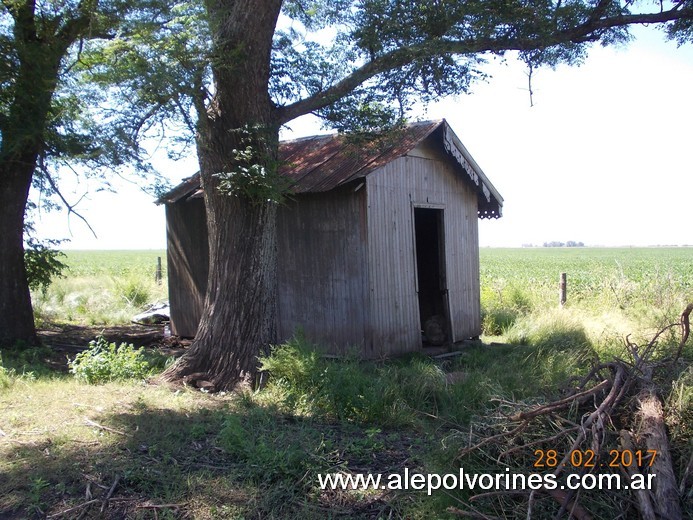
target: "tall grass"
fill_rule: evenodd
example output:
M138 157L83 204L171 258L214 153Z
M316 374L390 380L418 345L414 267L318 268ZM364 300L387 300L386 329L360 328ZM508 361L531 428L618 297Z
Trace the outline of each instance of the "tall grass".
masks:
M273 348L269 356L261 358L262 369L270 374L269 385L257 397L260 402L278 405L289 413L331 421L344 421L365 425L379 425L389 427L418 427L433 418L439 418L450 424L463 424L476 414L482 414L493 398L521 398L541 394L589 367L589 360L596 356L584 335L565 330L564 343L558 347L549 341L523 346L478 346L466 348L456 359L438 363L431 359L416 355L380 363L364 362L354 359L331 360L321 357L318 350L299 337Z
M167 285L164 260L164 278L161 284L155 281L156 258L166 259L164 251L68 251L65 261L68 267L64 278L55 280L45 292L37 291L32 294L35 316L38 323L67 323L85 325L113 325L129 323L134 315L142 311L149 305L167 299Z
M611 248L607 249L579 248L562 249L548 248L522 249L482 249L480 253L481 269L483 332L486 337L503 341L536 344L562 342L561 336L572 329L569 335L579 334L578 342L587 342L603 356L622 353L624 336L632 334L635 339L643 340L668 324L676 322L680 313L693 298L693 248ZM558 281L560 272L566 272L568 280L568 302L564 308L558 309Z

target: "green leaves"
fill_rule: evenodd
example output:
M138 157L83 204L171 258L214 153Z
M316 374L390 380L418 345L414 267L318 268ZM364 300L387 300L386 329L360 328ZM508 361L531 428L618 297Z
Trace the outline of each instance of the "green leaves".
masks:
M51 247L57 245L58 241L54 241L40 242L30 237L24 251L24 261L28 282L30 289L35 290L41 289L44 294L50 285L54 278L62 277L67 265L60 260L65 254Z
M143 379L150 375L151 367L144 357L143 348L135 349L132 344L121 343L118 347L115 343L109 343L100 335L96 340L90 341L88 349L76 355L75 359L69 362L70 372L78 379L90 384L101 384L111 381L120 381L130 379Z
M231 150L232 155L228 170L213 174L218 180L218 189L223 193L234 196L242 197L256 204L262 204L267 202L282 203L289 190L290 181L278 173L279 162L273 159L265 152L260 150L265 147L261 137L253 136L253 132L247 128L239 131L242 136L240 140L241 148Z

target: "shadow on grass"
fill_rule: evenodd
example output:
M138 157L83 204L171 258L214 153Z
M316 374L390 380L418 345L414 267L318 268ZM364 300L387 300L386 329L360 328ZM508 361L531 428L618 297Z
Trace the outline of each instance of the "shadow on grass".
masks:
M0 518L198 518L323 518L327 517L356 518L399 517L396 501L379 491L366 492L320 491L316 474L342 470L356 472L397 472L405 465L413 466L418 444L402 433L367 430L344 424L323 424L282 414L276 409L247 405L235 409L203 409L193 412L176 412L137 403L130 412L95 417L91 427L99 431L98 440L52 440L48 438L5 446L0 483Z
M560 383L586 366L578 352L589 353L591 349L581 342L556 348L540 346L477 345L440 364L422 357L375 364L327 361L302 348L284 348L275 360L269 385L259 395L206 399L195 393L195 407L184 409L176 404L176 395L163 391L163 400L155 401L146 388L123 404L114 397L116 411L92 414L92 423L59 433L43 434L32 423L24 429L36 429L36 435L0 437L0 518L258 518L440 518L466 494L437 493L428 498L424 492L331 491L319 490L317 474L334 472L400 474L407 468L412 472L457 473L457 442L467 442L470 421L493 411L493 398L526 399L555 392ZM91 400L80 398L93 409L102 404L94 387L73 383L72 395L90 394ZM63 391L50 386L49 399Z

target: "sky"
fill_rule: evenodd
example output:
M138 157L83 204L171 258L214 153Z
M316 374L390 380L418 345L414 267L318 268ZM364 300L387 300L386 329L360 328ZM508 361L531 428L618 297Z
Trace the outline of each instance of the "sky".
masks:
M593 47L583 66L536 70L532 79L533 105L530 101L526 68L515 60L495 60L484 70L492 76L487 82L474 84L471 93L418 108L412 116L427 119L445 118L505 200L502 219L480 221L480 246L485 247L511 247L555 241L580 241L592 246L693 245L693 160L693 44L678 48L654 28L637 28L635 41L622 48ZM99 191L96 183L74 185L64 192L71 203L86 195L77 207L97 234L96 238L80 220L63 212L41 213L35 221L39 236L70 239L60 247L67 249L164 249L166 244L164 207L154 205L153 198L131 183L119 179L113 183L116 193ZM195 158L174 162L166 160L163 151L155 164L175 184L198 169ZM294 121L282 131L282 138L294 138L324 132L316 120L309 117Z

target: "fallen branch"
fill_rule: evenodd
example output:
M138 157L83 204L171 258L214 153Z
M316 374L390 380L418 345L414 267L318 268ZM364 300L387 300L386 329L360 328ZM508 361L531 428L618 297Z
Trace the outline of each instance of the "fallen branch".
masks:
M561 509L555 518L561 518L563 511L568 511L570 515L578 520L591 520L593 516L565 491L556 489L543 490L561 505Z
M693 454L692 452L683 475L681 478L680 486L679 490L680 496L685 496L688 485L689 479L693 473Z
M638 504L638 507L642 520L657 520L649 490L643 489L637 489L635 493ZM620 432L621 445L624 450L629 450L632 454L635 450L634 443L630 432L624 430ZM631 480L636 473L636 469L630 466L625 466L625 469L628 475Z
M683 348L688 339L690 332L690 315L693 310L693 303L690 303L683 312L680 318L680 322L681 330L682 337L676 354L674 357L673 362L677 362L683 351Z
M120 476L118 474L114 480L107 494L103 500L103 503L100 512L103 513L108 505L108 503L114 492L120 480Z
M572 467L583 474L603 465L607 453L657 453L640 465L646 469L630 464L620 464L619 470L624 478L631 480L642 473L657 474L653 489L641 489L634 485L624 500L623 491L601 493L600 498L625 517L631 517L636 506L642 520L672 520L682 518L680 496L684 496L693 470L693 457L682 462L680 480L677 484L665 422L662 382L670 381L673 366L682 355L684 347L690 335L690 315L693 311L693 304L689 304L681 315L680 321L662 328L647 342L640 346L626 336L625 345L631 357L594 366L586 376L573 379L573 393L553 402L520 410L520 404L497 399L505 413L489 415L481 431L490 431L485 438L478 436L458 452L457 459L478 451L484 460L493 459L511 464L511 456L517 457L517 466L524 468L541 458L543 466L551 469L557 479ZM597 498L588 490L570 492L564 489L539 488L526 493L488 492L473 496L459 508L448 509L451 514L475 518L488 518L483 511L473 508L470 503L483 499L491 512L516 507L521 501L517 496L527 495L524 512L518 514L530 519L546 513L549 499L561 505L551 514L555 519L569 517L584 520L592 518L590 511L580 502ZM681 340L675 348L660 340L666 332L680 326ZM582 456L590 452L590 466L583 465ZM577 453L581 459L577 463L571 457ZM596 383L592 388L584 389L592 380ZM549 451L552 462L545 465ZM529 439L523 438L527 430L531 435ZM635 434L623 428L631 428Z
M153 504L145 504L137 505L135 509L154 509L152 510L161 509L178 509L186 505L186 503L172 503L170 504L161 504L157 505Z
M529 424L528 422L525 422L516 428L509 432L504 432L491 437L485 439L478 443L474 445L461 450L456 459L458 459L463 456L484 446L485 445L507 437L516 435L522 432L526 429Z
M88 501L60 512L49 515L46 518L48 519L57 518L90 506L101 501L100 499L93 499Z
M667 519L676 519L683 518L679 500L678 488L674 472L664 420L664 413L661 401L651 388L643 391L638 397L639 410L638 415L641 420L640 436L644 438L648 451L653 450L656 454L650 466L652 473L656 475L654 499L654 508L659 517Z
M510 417L510 421L518 421L531 419L541 415L545 415L558 410L569 407L577 402L582 403L588 398L609 387L611 383L609 380L604 380L594 387L588 390L570 396L558 401L541 406L529 411L521 412Z
M536 441L531 442L505 451L498 456L498 460L516 452L527 449L527 448L543 444L549 444L559 439L564 436L579 430L582 427L578 426L575 426L570 428L559 431L557 434L550 437L542 438Z
M97 423L88 418L85 418L85 422L89 425L105 431L125 436L127 436L128 435L124 432L107 427Z

